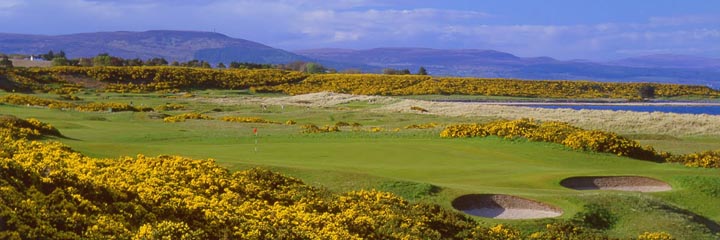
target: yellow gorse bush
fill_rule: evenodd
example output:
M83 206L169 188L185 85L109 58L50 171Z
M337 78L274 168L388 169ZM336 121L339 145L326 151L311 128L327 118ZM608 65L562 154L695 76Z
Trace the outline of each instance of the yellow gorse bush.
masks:
M46 99L28 95L15 94L11 94L1 97L0 98L0 102L16 105L41 106L57 109L72 109L76 107L76 104L57 100Z
M479 124L457 124L455 125L450 125L446 127L442 132L441 130L440 136L444 138L455 138L476 137L484 137L490 135L485 129L483 125Z
M336 132L340 132L340 128L336 125L326 125L323 127L318 127L317 125L313 124L306 124L302 126L301 125L302 133L323 133Z
M314 74L309 76L302 81L297 83L287 83L274 86L262 86L251 88L257 92L282 92L293 95L329 91L328 92L368 95L395 95L391 93L395 90L411 86L418 83L432 79L428 76L408 75L389 75L367 74Z
M674 162L681 163L687 166L695 167L714 168L720 168L720 150L716 150L712 151L706 151L698 153L693 153L682 155L678 155L667 158L669 162Z
M174 67L162 66L144 66L142 67L59 67L32 69L14 74L31 79L37 79L41 76L54 76L55 81L62 81L63 76L85 77L106 84L105 91L112 92L135 92L168 91L176 92L182 89L206 89L210 88L233 89L246 89L253 86L270 86L285 83L299 81L306 77L304 73L271 69L241 69L221 70L201 68Z
M141 111L145 112L154 110L151 108L138 108L128 104L107 102L93 102L81 104L49 99L41 98L29 95L11 94L1 97L0 98L0 102L16 105L38 106L47 107L53 109L73 109L77 111L93 112L104 111L118 112L121 111L129 111L136 112Z
M555 121L549 121L545 122L542 122L534 128L534 131L530 131L524 136L529 139L535 141L542 141L547 142L562 143L570 135L577 132L581 131L582 129L571 125L567 123Z
M530 119L518 119L516 120L503 120L480 124L463 124L449 125L440 133L440 137L449 138L476 137L483 137L491 135L507 138L513 138L520 137L535 141L558 143L574 149L608 153L643 160L662 162L675 162L682 163L687 166L713 168L720 167L720 151L709 151L698 153L674 156L665 152L658 152L650 146L642 146L638 142L619 135L615 133L596 130L585 130L566 123L553 121L547 122L540 122Z
M153 108L137 108L128 104L120 103L92 102L94 103L89 103L80 105L75 108L76 110L81 111L87 111L91 112L104 111L116 112L125 111L131 111L135 112L140 111L153 111Z
M171 103L172 104L167 104L158 106L153 109L156 111L168 111L181 110L185 109L185 107L184 105Z
M210 116L204 114L196 113L185 113L177 115L166 117L162 120L165 122L171 123L180 122L184 122L188 119L205 120L212 120L214 119Z
M587 131L583 130L584 131L578 131L568 135L566 139L562 141L562 144L574 149L579 149L598 152L611 153L620 156L626 156L638 159L647 160L657 159L659 156L652 147L646 146L641 146L638 142L616 135L618 134L594 130Z
M720 96L720 92L704 86L697 86L673 84L633 83L612 83L581 81L532 81L512 79L474 78L435 78L427 76L407 75L346 74L325 74L321 75L311 75L302 81L269 86L252 87L255 92L282 92L293 95L327 91L339 93L345 93L369 95L414 95L447 94L501 96L535 97L548 98L614 98L639 99L639 91L642 87L651 86L655 88L655 95L659 97L685 96L689 95L712 96ZM412 110L422 111L420 107Z
M9 115L0 115L0 129L8 135L6 136L11 136L14 138L24 138L33 139L38 138L44 135L61 136L60 132L56 128L49 124L41 122L35 118L22 119Z
M671 237L673 236L665 232L646 232L638 236L638 240L674 240L675 238Z
M428 123L422 124L414 124L403 127L406 129L428 129L435 128L439 126L439 124L432 122Z
M280 122L276 122L274 121L268 120L258 117L239 117L228 116L220 118L220 120L228 122L250 123L260 123L277 124L281 124Z

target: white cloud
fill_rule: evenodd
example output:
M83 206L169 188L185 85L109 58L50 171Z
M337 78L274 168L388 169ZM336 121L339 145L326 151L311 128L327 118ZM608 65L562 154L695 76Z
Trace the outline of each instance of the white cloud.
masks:
M20 0L0 0L0 17L5 16L12 16L14 9L22 5L24 1Z
M330 40L333 41L337 42L350 41L355 41L359 39L360 39L361 35L359 33L355 32L347 32L337 31L336 33L335 31L334 37Z
M399 40L406 38L411 38L423 33L436 33L447 24L461 24L468 21L481 20L489 16L485 13L474 11L442 10L434 9L405 9L397 10L393 9L387 10L370 9L361 11L355 10L344 11L328 10L318 10L299 13L299 17L289 24L289 30L304 34L304 40L310 40L316 43L339 43L343 42L350 43L354 41L367 41L371 39L395 38Z
M0 0L0 9L5 9L12 8L22 3L24 1L18 0Z

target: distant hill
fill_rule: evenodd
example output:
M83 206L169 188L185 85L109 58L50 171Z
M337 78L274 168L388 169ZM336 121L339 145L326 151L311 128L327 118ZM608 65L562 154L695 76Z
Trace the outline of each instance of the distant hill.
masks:
M607 64L632 67L646 67L669 68L680 68L701 69L720 68L720 59L684 55L666 54L658 54L654 55L649 55L623 59L607 62Z
M321 59L332 60L340 62L361 62L371 65L389 65L398 66L424 64L429 66L432 65L446 65L450 64L473 65L490 65L505 66L509 65L516 66L525 65L531 63L548 63L557 62L557 60L547 57L541 58L521 58L511 54L492 50L462 49L463 50L440 49L418 48L376 48L365 50L333 49L317 49L296 51L298 54L314 58Z
M394 48L378 48L363 50L339 49L315 49L296 51L300 55L322 60L369 65L378 67L407 68L414 72L421 66L426 68L431 75L491 77L535 79L563 79L630 82L657 82L695 84L711 86L716 88L720 88L720 71L717 59L712 59L688 56L672 55L653 56L627 59L605 63L582 60L563 61L547 57L519 57L508 53L491 50L463 49Z
M177 31L157 30L159 31L131 32L108 32L86 33L54 36L15 34L0 33L0 52L7 53L37 54L46 53L50 50L56 51L63 50L70 58L81 57L91 57L104 52L125 58L145 58L162 57L169 60L186 61L194 59L204 60L213 63L223 62L228 63L232 61L264 63L285 63L300 60L308 61L306 57L258 43L242 39L232 38L222 34L209 32Z

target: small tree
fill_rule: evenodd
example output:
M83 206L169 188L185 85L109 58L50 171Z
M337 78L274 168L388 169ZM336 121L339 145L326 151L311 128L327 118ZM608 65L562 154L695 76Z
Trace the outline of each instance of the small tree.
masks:
M111 66L112 62L111 58L108 53L103 53L98 55L92 59L93 65L94 66Z
M42 54L39 56L45 60L48 60L49 61L53 59L54 59L55 55L53 51L51 50L46 54Z
M221 69L225 69L226 67L224 63L221 62L217 64L217 68Z
M56 57L52 59L52 66L69 66L70 64L68 60L64 57Z
M3 55L0 59L0 68L12 68L13 66L12 60L11 62L8 58L8 57Z
M656 90L655 86L649 85L644 85L639 88L639 94L642 99L647 99L654 98L655 96L655 90Z
M163 66L168 65L168 64L167 60L163 58L159 58L155 57L156 58L149 59L145 61L144 65L149 66Z
M310 62L312 63L309 63L305 64L305 72L313 74L318 73L325 73L326 69L325 67L319 64Z
M424 67L421 66L420 68L419 66L418 73L416 74L421 75L428 75L427 71Z

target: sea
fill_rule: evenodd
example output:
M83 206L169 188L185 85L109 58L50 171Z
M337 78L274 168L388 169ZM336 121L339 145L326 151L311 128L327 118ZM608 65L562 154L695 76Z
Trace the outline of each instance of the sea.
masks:
M538 108L561 109L569 109L580 110L584 109L593 110L605 110L624 111L647 112L660 112L684 114L697 114L720 115L720 105L685 105L681 106L675 105L591 105L527 105L519 104L514 106L520 106Z

